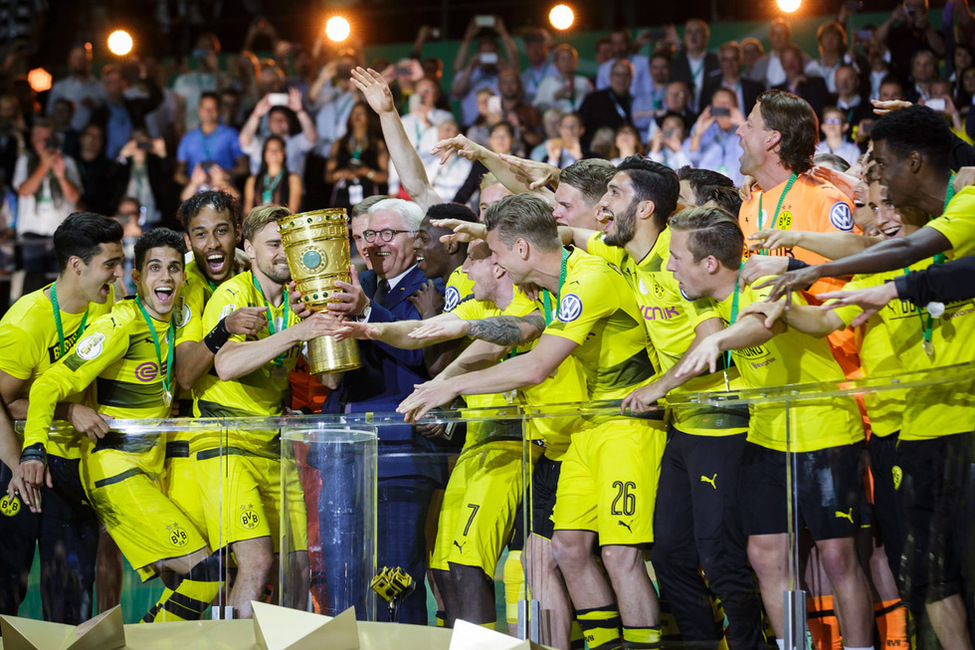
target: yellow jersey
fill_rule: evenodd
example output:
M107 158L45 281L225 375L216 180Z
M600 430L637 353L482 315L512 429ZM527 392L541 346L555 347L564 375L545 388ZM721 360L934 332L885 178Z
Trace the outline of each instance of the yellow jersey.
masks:
M572 355L579 361L586 379L589 400L621 399L635 388L644 384L656 374L658 365L657 358L648 342L640 308L622 273L601 259L577 249L566 249L570 252L566 264L566 278L559 295L557 315L542 333L567 339L577 344Z
M761 345L732 351L733 359L747 387L756 388L844 380L844 374L833 356L826 340L815 338L793 329L788 329ZM853 444L865 438L856 401L851 397L825 397L820 399L798 401L790 406L788 416L794 451L803 452ZM759 402L751 404L748 437L750 442L778 451L786 451L786 408L782 401L766 405ZM771 290L771 286L758 290L748 286L738 297L739 311L751 303L765 301ZM735 291L725 299L715 303L718 313L726 325L731 323ZM795 293L792 299L806 305L801 295Z
M446 283L444 313L451 313L461 304L465 302L474 300L473 289L474 283L462 269L462 267L457 267L450 275Z
M289 374L293 371L302 348L302 344L295 344L282 356L280 366L273 360L247 375L238 378L232 381L222 381L212 372L204 376L193 389L201 417L263 417L280 415L285 407ZM241 307L268 307L261 292L256 288L253 273L248 271L227 280L218 287L204 309L203 330L209 332L220 320ZM279 307L270 306L265 314L274 324L274 332L299 324L300 320L288 306L287 294ZM257 341L270 336L271 332L267 327L256 336ZM244 335L232 335L229 340L235 342L244 342Z
M61 348L51 300L45 293L49 286L23 296L11 306L0 321L0 370L17 379L27 382L26 388L29 392L32 383L61 358ZM64 339L64 354L68 354L76 342L93 322L111 311L116 300L113 286L104 304L89 303L87 311L75 314L59 311ZM58 441L51 441L48 447L48 453L65 458L75 459L80 457L80 437L69 440L59 437ZM64 396L63 401L78 403L83 399L81 392ZM81 329L83 321L85 330Z
M70 352L35 380L31 389L24 444L47 443L47 430L53 417L56 404L68 395L86 390L84 403L107 417L122 419L154 419L167 417L170 410L164 399L164 392L170 345L173 333L170 323L151 319L159 345L159 357L148 325L134 299L126 299L114 305L110 313L94 321Z
M950 241L952 248L947 254L949 258L954 259L975 253L975 187L969 185L955 194L942 215L930 221L925 227L933 228L942 234Z
M933 356L927 355L923 346L925 325L930 321L925 308L920 311L909 301L895 300L888 303L878 314L888 330L894 356L899 359L905 371L928 371L936 368L975 361L975 300L965 300L947 304L942 317L930 319ZM951 384L910 389L910 398L904 406L901 439L910 440L928 439L972 431L975 420L975 382L952 382ZM903 270L876 274L863 278L855 278L857 288L878 285L903 274ZM849 322L862 311L857 307L852 306L836 310L843 321ZM907 271L923 270L933 263L933 259L926 259L908 267Z
M659 235L644 260L637 262L622 248L605 244L605 233L593 233L587 244L587 251L620 269L632 289L641 311L648 338L659 361L661 374L666 372L679 361L695 338L695 328L706 320L718 317L709 298L691 301L685 298L671 272L666 269L670 256L671 231L666 227ZM703 409L681 408L674 410L675 425L683 432L698 435L734 435L747 432L747 414L744 409ZM699 376L677 389L673 394L724 390L723 374ZM740 381L735 371L734 376L734 388L741 388Z

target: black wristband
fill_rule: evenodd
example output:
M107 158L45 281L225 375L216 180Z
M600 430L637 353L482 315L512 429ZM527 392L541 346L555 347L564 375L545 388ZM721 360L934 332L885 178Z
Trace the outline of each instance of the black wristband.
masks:
M790 257L787 259L788 265L787 271L792 271L806 268L809 264L801 260Z
M24 449L20 457L20 461L21 463L29 461L40 461L46 468L47 464L47 456L45 448L42 443L36 443Z
M204 344L215 356L223 346L229 339L231 335L227 329L225 321L226 317L219 321L217 325L204 337Z

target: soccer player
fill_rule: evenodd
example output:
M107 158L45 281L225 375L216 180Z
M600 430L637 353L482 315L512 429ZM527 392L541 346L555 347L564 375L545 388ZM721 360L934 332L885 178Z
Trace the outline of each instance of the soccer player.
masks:
M66 581L41 581L44 619L67 624L78 624L91 617L92 591L100 526L82 488L79 470L81 439L51 441L49 448L48 475L36 493L20 488L20 440L1 423L8 418L5 411L0 423L5 452L0 473L0 490L9 492L0 505L0 529L8 549L0 555L0 613L14 616L26 593L27 577L39 545L43 575L71 575L76 578ZM73 213L56 229L53 241L60 272L54 284L18 299L0 321L0 394L13 419L26 419L31 384L71 349L89 325L111 310L115 300L113 283L122 276L122 228L114 219L91 213ZM78 433L96 438L105 434L109 428L99 414L81 402L81 395L76 393L57 405L55 418L69 421Z
M854 399L829 397L788 406L788 414L782 404L751 404L747 441L740 473L740 504L751 564L758 576L763 600L777 638L784 638L783 594L788 588L788 494L785 483L787 442L786 426L793 441L788 450L798 454L799 473L794 479L798 491L800 524L808 527L818 549L841 616L841 629L845 648L872 648L873 608L866 577L858 564L854 539L862 504L861 453L864 434ZM690 378L709 367L713 372L722 353L731 353L747 387L779 386L785 384L843 380L843 375L826 342L778 325L767 330L763 318L740 313L744 306L766 299L766 294L753 288L739 289L738 278L744 241L736 219L718 209L705 207L685 210L672 217L669 267L688 299L710 298L727 328L707 337L681 360L677 375Z
M487 240L497 263L509 273L516 284L533 283L559 297L555 316L531 351L491 367L452 378L450 382L429 382L421 386L397 408L411 421L423 416L431 408L448 402L458 395L502 392L540 383L572 354L583 366L590 400L621 398L654 375L655 364L649 353L639 310L623 277L607 264L582 252L563 248L550 209L537 197L518 195L504 199L487 211ZM609 648L621 645L620 621L629 648L645 647L659 636L659 606L643 562L643 545L653 542L652 513L664 437L659 422L611 419L590 422L573 434L572 443L564 459L555 506L554 549L590 648ZM592 553L598 532L606 578Z
M651 557L661 590L669 602L683 641L719 641L724 634L715 624L707 586L722 603L729 620L729 647L750 648L761 644L761 610L747 563L745 540L738 520L737 499L738 472L745 443L748 415L740 409L676 409L663 458L654 524L655 539ZM721 329L720 321L707 298L692 303L683 297L672 275L667 270L671 234L665 223L679 201L679 176L667 166L636 155L621 162L600 204L601 216L609 225L606 233L574 229L570 232L576 245L622 270L641 309L648 337L658 357L663 378L628 395L623 404L643 413L672 387L675 365L684 353L699 340ZM687 391L724 390L718 374L698 378ZM708 578L708 585L699 577L701 568Z
M221 284L205 306L202 329L210 330L237 309L244 307L264 307L265 326L254 336L233 335L220 346L214 359L216 375L206 374L197 387L197 404L201 417L243 418L276 416L284 413L290 371L294 368L303 343L324 333L325 315L313 315L301 321L290 308L286 289L291 277L278 228L278 219L291 215L287 208L270 205L255 207L244 219L242 230L245 251L252 259L251 269ZM195 455L197 480L200 486L208 536L213 547L228 546L237 558L238 573L228 601L239 618L251 617L251 602L262 595L275 554L283 551L292 555L289 561L304 581L308 579L305 507L299 484L288 484L289 497L285 516L289 517L291 548L279 549L281 470L279 437L276 431L236 432L221 445L210 439L199 445ZM303 609L307 588L295 587L298 599L288 605Z
M86 390L85 402L105 418L150 419L168 417L172 403L175 330L173 312L184 277L184 238L162 227L142 235L136 243L133 276L138 289L137 297L116 304L110 313L90 324L72 351L36 379L31 388L20 468L26 483L40 485L48 463L49 428L59 402L71 394ZM163 494L157 482L164 469L165 444L159 439L110 432L93 444L83 444L81 451L82 476L88 500L127 559L145 581L160 572L167 590L143 620L199 620L219 589L218 559L209 553L205 540L181 510Z

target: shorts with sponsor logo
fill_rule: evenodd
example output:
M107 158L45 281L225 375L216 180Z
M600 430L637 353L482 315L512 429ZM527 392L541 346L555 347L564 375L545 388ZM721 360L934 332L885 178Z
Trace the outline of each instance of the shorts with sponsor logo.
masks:
M852 536L864 524L865 498L863 489L864 449L862 442L813 451L797 453L797 473L793 479L798 495L799 528L807 527L815 541ZM779 534L788 532L786 463L788 454L748 442L745 447L739 481L741 510L745 535Z
M197 452L195 467L206 523L206 530L212 549L224 548L232 543L270 536L275 553L280 552L283 543L286 552L307 550L307 515L303 492L298 476L297 468L286 472L288 482L285 515L288 519L287 538L282 540L281 529L282 485L282 460L257 455L231 446Z
M664 425L659 421L630 418L615 418L596 424L590 424L573 434L569 449L563 457L553 516L555 530L586 530L598 532L600 545L631 545L651 543L653 539L653 524L656 493L666 436Z
M493 578L498 558L512 534L516 514L522 501L524 486L523 454L525 445L520 441L502 440L483 443L464 450L456 462L445 491L439 519L437 537L430 565L433 569L448 571L450 564L478 567ZM528 445L535 458L541 453L541 448L536 445Z
M164 444L157 440L132 440L123 435L110 433L96 444L83 448L81 466L82 480L89 499L97 515L126 558L145 581L155 575L154 563L188 555L208 546L204 537L185 513L163 493L159 480L163 471Z

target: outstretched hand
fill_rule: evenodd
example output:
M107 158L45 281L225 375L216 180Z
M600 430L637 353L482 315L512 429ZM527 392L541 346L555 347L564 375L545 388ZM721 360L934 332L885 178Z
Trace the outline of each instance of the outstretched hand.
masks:
M392 94L386 81L380 73L370 68L357 67L351 71L352 81L361 92L372 109L379 115L395 111L395 106Z

